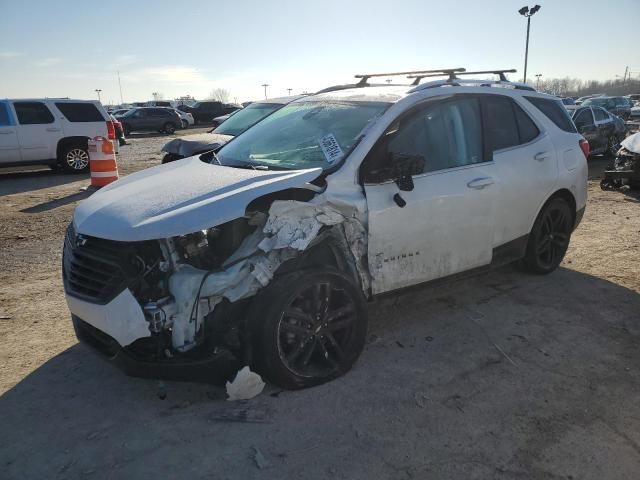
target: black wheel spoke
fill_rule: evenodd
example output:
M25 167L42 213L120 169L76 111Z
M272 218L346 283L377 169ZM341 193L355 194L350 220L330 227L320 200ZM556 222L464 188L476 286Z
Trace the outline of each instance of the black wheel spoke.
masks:
M540 255L544 254L547 250L549 246L550 242L550 238L548 236L544 236L539 242L536 249L536 252Z
M334 369L339 367L337 366L339 366L335 359L331 356L327 349L325 345L320 341L318 344L320 348L321 353L325 360L329 362Z
M331 332L335 332L339 331L344 330L352 326L354 322L354 316L349 316L342 319L334 321L329 323L327 328Z
M290 307L283 312L286 317L296 320L300 322L304 322L306 324L313 324L314 319L311 315L304 311L298 308L294 307Z
M295 348L286 356L286 359L289 364L293 364L296 360L303 352L308 343L307 340L308 339L304 339L297 343Z
M354 313L353 305L349 304L344 306L328 312L326 316L326 321L330 323L338 320L347 315Z
M299 336L299 337L304 338L308 337L311 333L309 328L291 324L286 322L282 322L281 327L284 331L292 333Z
M309 342L304 355L301 360L301 363L303 367L307 366L316 348L318 341L314 338L313 340Z
M340 360L344 357L344 353L342 349L331 332L326 332L325 336L331 345L338 359L339 360Z

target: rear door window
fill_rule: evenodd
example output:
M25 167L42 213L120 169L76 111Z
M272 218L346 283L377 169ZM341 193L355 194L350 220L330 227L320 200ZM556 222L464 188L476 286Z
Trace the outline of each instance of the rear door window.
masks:
M482 108L485 139L486 156L490 158L490 154L494 151L518 145L520 142L518 129L514 112L510 99L498 96L488 96L483 99L483 104Z
M538 128L535 124L531 119L528 114L524 112L522 108L516 104L512 102L515 114L519 132L520 139L520 143L523 144L527 143L533 140L539 136L540 132Z
M539 110L560 129L566 132L573 133L577 133L574 125L561 101L545 98L525 96L524 98L532 104Z
M575 115L574 119L575 125L580 127L593 125L594 123L593 116L590 108L585 108L580 111Z
M95 105L91 103L82 103L60 102L54 104L60 110L67 120L71 122L101 122L105 121L102 115Z
M593 111L595 116L595 120L598 122L602 122L607 121L609 120L609 116L607 112L600 108L594 108Z
M41 102L14 102L13 104L16 111L18 122L22 125L45 124L49 124L54 122L54 118L51 112L45 104Z

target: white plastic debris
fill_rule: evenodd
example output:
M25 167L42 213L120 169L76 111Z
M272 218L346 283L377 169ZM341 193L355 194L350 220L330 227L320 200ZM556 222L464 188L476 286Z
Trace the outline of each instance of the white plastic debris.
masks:
M627 150L636 154L640 154L640 132L628 137L621 142L621 146Z
M228 397L227 401L243 400L250 399L260 394L264 388L265 384L261 377L256 373L252 372L248 366L245 366L237 373L235 379L231 382L226 382L226 390Z

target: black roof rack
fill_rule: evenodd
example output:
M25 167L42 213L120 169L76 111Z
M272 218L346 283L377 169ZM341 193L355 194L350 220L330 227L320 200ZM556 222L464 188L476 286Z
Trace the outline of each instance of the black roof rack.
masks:
M459 67L461 68L427 70L399 72L381 73L359 74L355 75L355 77L361 80L355 85L360 86L366 86L369 78L376 77L384 77L406 75L433 74L448 75L452 75L455 73L463 73L467 69Z
M467 75L490 74L494 74L499 76L500 81L505 82L509 82L509 81L504 74L507 73L514 73L518 70L514 69L502 69L498 70L476 71L467 71L464 69L461 71L453 71L440 74L436 73L426 72L415 72L419 74L408 75L407 78L411 78L415 79L412 85L418 85L421 79L431 77L441 76L445 74L449 76L448 80L451 81L458 79L458 75ZM430 73L427 75L422 75L418 73Z

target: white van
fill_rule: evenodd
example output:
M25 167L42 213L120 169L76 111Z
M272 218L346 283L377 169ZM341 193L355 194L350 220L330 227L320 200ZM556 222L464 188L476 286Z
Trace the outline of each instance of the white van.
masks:
M35 164L47 164L53 167L59 167L69 172L78 173L88 170L89 164L87 140L96 136L101 136L115 140L115 130L114 125L104 107L97 101L47 98L39 99L0 100L0 167Z

